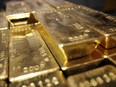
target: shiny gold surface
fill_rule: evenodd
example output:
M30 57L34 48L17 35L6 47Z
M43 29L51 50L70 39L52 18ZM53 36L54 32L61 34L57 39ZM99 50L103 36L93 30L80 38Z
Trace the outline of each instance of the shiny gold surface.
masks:
M87 8L83 6L78 5L80 6L71 7L62 9L61 11L66 14L72 16L70 17L74 17L74 18L83 22L88 25L94 29L98 32L102 34L106 37L102 42L101 45L106 48L108 49L111 48L116 47L116 40L112 40L111 36L114 35L116 35L116 18L109 15L107 15L101 12L96 11L89 8Z
M67 1L59 0L24 0L18 1L9 1L6 5L6 11L0 11L0 87L39 87L37 86L44 87L67 87L71 85L71 87L78 86L84 87L89 86L100 86L109 87L114 86L114 82L116 81L116 73L114 73L116 69L114 69L116 64L116 18L109 15L86 7L81 5L76 5L71 3ZM66 82L64 81L71 77L71 79ZM81 80L86 79L83 81ZM8 26L7 24L8 21Z
M87 26L86 26L79 22L78 21L74 22L69 19L65 17L64 18L60 17L57 13L48 13L44 14L39 14L39 20L43 28L39 29L42 35L46 42L49 46L53 52L57 57L63 59L61 60L66 62L70 60L75 59L91 54L93 50L94 50L97 45L98 44L99 44L103 37L98 33L94 31L94 30Z
M87 71L87 72L76 75L75 75L68 77L68 81L69 87L87 87L85 86L90 87L115 87L116 83L116 68L112 66L108 65L100 68L99 68L89 71Z
M11 83L9 87L67 87L66 84L66 82L63 75L61 71L55 71L57 72L48 73L50 74L45 74L41 76L38 76L34 78L19 82Z
M34 12L30 13L26 13L18 14L10 15L6 16L7 19L9 23L8 22L9 26L7 27L16 27L17 26L29 24L33 24L38 23L38 22L34 16Z
M29 24L25 25L25 23L17 26L13 23L14 25L14 27L10 27L10 54L9 61L10 65L9 70L10 70L9 75L9 80L12 82L18 81L34 77L45 73L46 72L51 72L57 70L59 68L53 57L50 53L42 39L38 32L36 30L36 26L38 26L37 24ZM13 18L12 17L8 17L11 18ZM20 20L20 19L21 18L17 19ZM15 17L14 15L12 16ZM33 21L31 22L33 23ZM17 15L16 16L17 18Z
M102 46L98 46L96 49L100 51L100 53L104 55L105 56L109 56L116 53L116 48L108 49L103 48Z

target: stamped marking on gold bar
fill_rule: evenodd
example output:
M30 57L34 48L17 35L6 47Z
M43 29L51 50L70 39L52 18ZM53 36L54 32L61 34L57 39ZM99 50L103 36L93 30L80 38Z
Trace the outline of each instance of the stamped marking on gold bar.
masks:
M65 87L66 85L64 77L61 71L57 71L52 73L41 75L43 76L38 76L34 78L19 82L12 83L11 82L10 87L14 87L18 86L23 87Z

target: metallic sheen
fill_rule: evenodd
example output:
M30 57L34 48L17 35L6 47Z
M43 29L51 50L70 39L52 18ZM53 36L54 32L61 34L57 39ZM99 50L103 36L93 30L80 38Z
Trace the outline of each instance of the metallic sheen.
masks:
M39 75L44 74L46 72L51 72L57 70L59 68L53 57L47 48L44 42L39 34L36 30L36 29L38 25L36 24L31 24L23 25L23 24L19 26L10 27L11 32L10 33L10 57L9 61L10 65L9 70L9 80L12 82L16 81L20 81L26 79Z
M63 75L61 71L57 71L52 73L41 75L43 76L38 76L34 78L19 82L13 83L11 83L9 87L67 87L66 84L66 82Z
M102 34L106 37L102 42L101 45L106 48L108 49L114 47L116 47L116 40L112 40L111 36L114 35L116 35L116 18L111 16L98 11L93 10L89 8L79 5L78 6L67 8L62 9L62 13L63 11L64 13L73 17L76 19L81 21L88 25L97 31Z
M39 15L39 20L41 24L43 27L40 31L40 32L48 45L51 49L55 55L56 55L60 58L61 56L62 60L70 61L69 60L75 59L91 54L97 45L98 44L99 44L103 37L99 33L94 31L94 30L80 22L79 21L73 22L73 20L64 16L65 17L60 17L60 15L56 15L56 13L48 13L44 14L39 14L38 17ZM42 29L42 34L41 32Z

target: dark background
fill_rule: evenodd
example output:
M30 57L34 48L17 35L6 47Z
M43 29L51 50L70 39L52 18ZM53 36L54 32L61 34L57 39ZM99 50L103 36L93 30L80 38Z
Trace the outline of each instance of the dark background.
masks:
M89 7L94 9L102 11L109 14L114 15L116 16L116 0L66 0L74 3L76 3L81 4ZM7 2L11 0L0 0L0 10L4 10L3 9L5 10L6 7L5 4ZM16 0L18 1L20 0Z

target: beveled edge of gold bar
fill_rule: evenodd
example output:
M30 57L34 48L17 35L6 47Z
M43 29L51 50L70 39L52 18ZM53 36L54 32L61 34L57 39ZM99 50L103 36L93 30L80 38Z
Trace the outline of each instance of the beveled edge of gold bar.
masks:
M100 61L104 60L103 56L100 52L96 51L96 48L94 52L92 55L92 57L89 55L90 56L86 56L82 58L84 59L88 58L89 59L89 58L92 59L93 58L94 59L96 60L90 61L90 59L87 63L86 59L85 62L78 64L76 63L80 61L77 60L81 59L80 60L82 59L80 58L73 60L69 61L68 62L66 58L63 58L63 54L61 53L59 53L61 52L56 49L60 49L54 45L51 46L50 44L51 42L52 44L51 39L47 38L48 36L48 34L47 33L42 31L42 30L39 31L41 35L45 35L43 36L42 36L44 40L48 39L51 40L46 42L50 48L50 49L54 49L50 51L55 55L53 56L55 56L55 58L63 71L64 71L76 68L80 66L82 63L82 65L86 65L90 63L91 64L93 64ZM93 57L94 56L95 56L94 53L95 54L99 54L97 55L96 56L96 57ZM57 55L56 53L54 54L54 52L57 52Z
M33 24L38 23L37 19L35 17L35 11L28 13L22 13L10 15L6 16L6 17L8 21L8 27L13 27L21 25L29 24Z
M81 65L83 68L83 66L87 67L85 66L92 65L96 65L97 66L100 62L104 60L104 56L105 55L101 54L102 53L98 51L100 50L95 49L90 55L83 57L82 58L73 60L68 62L61 63L60 62L63 60L58 59L59 64L60 63L61 67L61 68L63 71L67 70L65 71L75 68L81 68Z

